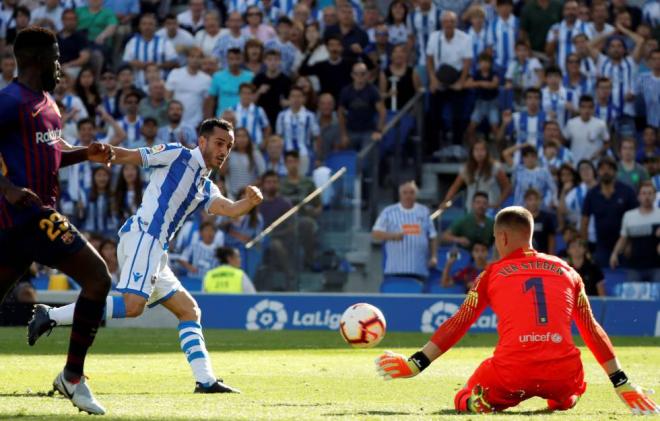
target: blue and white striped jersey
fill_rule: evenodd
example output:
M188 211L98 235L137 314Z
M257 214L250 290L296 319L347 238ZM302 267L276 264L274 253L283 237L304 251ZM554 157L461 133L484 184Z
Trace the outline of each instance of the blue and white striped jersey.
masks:
M228 13L239 12L242 16L246 12L248 7L255 5L258 3L256 0L225 0L225 3Z
M472 72L478 72L478 56L485 50L488 45L488 39L487 28L482 28L480 32L475 32L474 27L470 27L467 33L471 40L473 57L472 64Z
M208 177L211 171L205 165L201 152L198 147L190 151L179 144L156 145L152 148L139 148L144 168L153 168L149 183L144 193L141 205L136 214L127 220L119 234L131 231L139 231L147 233L159 240L163 248L167 249L169 242L190 214L202 207L208 212L209 207L214 200L222 196L218 188Z
M581 33L589 37L591 33L587 24L580 20L578 18L570 28L566 20L554 24L547 33L546 42L557 41L556 52L556 62L564 74L566 71L566 60L568 56L575 51L575 47L573 43L573 37Z
M573 85L569 79L568 75L564 75L562 82L563 86L568 90L572 90L576 99L579 101L579 98L583 95L589 95L593 97L595 93L595 81L591 79L584 75L581 75L579 82Z
M141 141L142 137L141 130L143 123L143 119L138 115L136 120L133 122L128 121L128 116L124 116L119 122L119 124L122 128L126 134L126 138L123 142L123 147L131 149L136 148L142 146Z
M505 20L498 16L491 22L487 32L487 39L488 45L492 48L495 58L494 62L497 67L506 71L510 62L515 60L515 43L518 38L519 32L519 19L512 14Z
M394 233L404 232L404 239L400 241L386 241L384 245L386 257L384 274L413 274L423 276L428 276L428 262L430 249L429 240L435 238L437 234L434 223L430 218L430 210L425 206L417 203L410 209L406 209L399 203L386 207L381 213L373 226L373 230Z
M219 38L213 50L212 55L218 59L218 62L221 69L225 68L227 65L227 55L229 50L236 48L241 50L241 53L244 49L244 46L249 38L248 36L242 33L238 37L234 37L231 33L227 33Z
M160 64L166 62L177 60L178 56L174 47L170 41L157 35L147 42L141 35L137 34L128 41L124 50L123 57L124 62L138 61L147 62L152 62ZM143 69L134 71L135 77L135 82L138 87L143 89L146 88L146 81ZM161 72L162 79L165 79L165 73Z
M244 107L240 102L234 107L235 122L236 120L235 128L243 128L247 129L253 144L257 146L261 145L263 141L263 130L270 125L268 118L263 108L252 103L248 107Z
M532 169L529 169L522 165L517 165L514 170L514 205L524 206L524 195L527 190L531 188L537 190L541 193L543 208L548 209L552 207L557 196L557 187L552 175L546 167L538 166Z
M619 113L617 107L613 103L611 96L606 104L601 104L596 98L595 103L595 109L594 116L606 122L607 126L610 127L615 121L619 117Z
M571 117L570 112L565 105L570 102L576 110L577 108L577 98L572 90L567 90L562 86L556 91L551 91L549 87L547 86L541 90L542 95L541 106L546 115L548 120L554 120L559 124L561 129L563 129L566 123Z
M288 108L279 113L276 124L276 133L284 139L285 143L285 151L297 150L301 156L309 156L313 154L314 143L314 139L319 136L320 130L316 115L303 106L296 114L289 108Z
M505 80L510 80L515 88L519 88L526 89L531 87L535 87L539 85L539 76L538 72L543 70L543 67L539 60L535 57L531 57L521 64L517 59L510 61L505 76Z
M203 278L207 271L221 265L216 256L216 249L223 245L218 245L214 242L207 244L201 241L198 241L193 243L182 253L181 258L199 270L195 275Z
M427 44L430 34L437 30L439 30L441 26L441 10L434 5L431 5L431 8L425 12L418 7L411 11L407 18L409 30L415 38L415 45L417 56L417 65L422 66L426 66L426 52Z
M644 101L646 112L646 119L648 124L656 128L660 128L660 77L657 77L651 72L640 74L637 80L637 91Z
M565 197L565 203L567 210L567 218L573 226L580 230L583 205L589 188L585 183L582 183L575 187L568 192ZM589 219L588 236L588 242L596 242L596 235L594 217L592 214Z
M634 116L635 112L634 100L626 101L625 96L629 93L634 93L637 70L637 64L633 58L629 55L624 57L617 65L607 55L599 54L597 65L599 76L606 77L612 82L612 100L620 116L624 114Z

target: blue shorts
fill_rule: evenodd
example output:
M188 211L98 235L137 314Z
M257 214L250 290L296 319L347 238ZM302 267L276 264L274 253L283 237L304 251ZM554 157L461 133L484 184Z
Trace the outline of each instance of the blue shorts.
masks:
M491 100L487 100L477 99L475 103L474 109L471 116L471 121L478 124L482 122L486 117L490 125L494 126L499 124L499 102L497 98Z

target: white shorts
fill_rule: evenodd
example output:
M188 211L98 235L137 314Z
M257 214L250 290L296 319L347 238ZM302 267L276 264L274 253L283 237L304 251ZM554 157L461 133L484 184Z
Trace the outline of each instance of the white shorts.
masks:
M168 255L159 240L147 233L136 231L121 234L117 250L118 261L120 270L120 278L116 288L120 292L138 295L146 298L148 307L153 307L170 298L174 293L183 287L168 265Z

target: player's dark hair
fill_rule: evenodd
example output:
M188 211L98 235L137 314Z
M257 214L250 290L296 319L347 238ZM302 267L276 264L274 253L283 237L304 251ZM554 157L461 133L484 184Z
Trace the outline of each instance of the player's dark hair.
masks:
M532 232L534 223L532 214L526 209L520 206L512 206L503 209L497 213L494 224L495 228L505 228L510 230L513 232L519 232L529 234Z
M199 131L199 135L207 137L213 132L215 128L219 128L228 132L232 132L234 129L232 124L228 121L223 119L215 118L210 118L203 121L200 126Z
M472 200L473 201L478 197L482 197L486 199L488 202L489 198L489 197L487 193L483 191L478 191L474 193Z
M236 256L239 253L237 249L232 247L218 247L216 251L216 256L218 260L219 260L221 264L227 264L229 260L232 256Z
M96 127L95 121L91 118L87 117L83 118L82 118L77 122L76 126L79 131L80 129L83 125L88 124L92 125L92 127Z
M292 157L296 159L299 159L300 156L298 151L295 150L291 150L284 153L284 158Z
M53 44L57 44L57 38L55 32L45 28L34 26L30 26L20 31L19 31L15 39L13 48L14 54L19 62L23 60L37 57L45 50L49 51Z
M581 95L579 99L579 105L581 105L584 103L591 103L592 105L594 104L594 100L592 96L590 95Z

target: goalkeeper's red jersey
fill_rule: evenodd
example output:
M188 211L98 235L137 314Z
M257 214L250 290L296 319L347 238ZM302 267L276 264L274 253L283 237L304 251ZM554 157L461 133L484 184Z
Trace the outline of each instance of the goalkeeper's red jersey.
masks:
M614 357L609 340L593 317L581 278L567 263L556 257L529 250L520 249L487 267L478 278L458 312L439 327L431 340L444 352L457 342L475 321L486 306L490 305L497 317L499 340L494 352L494 361L500 369L518 370L522 367L537 372L552 369L553 365L579 360L580 353L574 344L571 334L571 321L575 320L585 341L601 363ZM546 373L550 379L554 373Z

